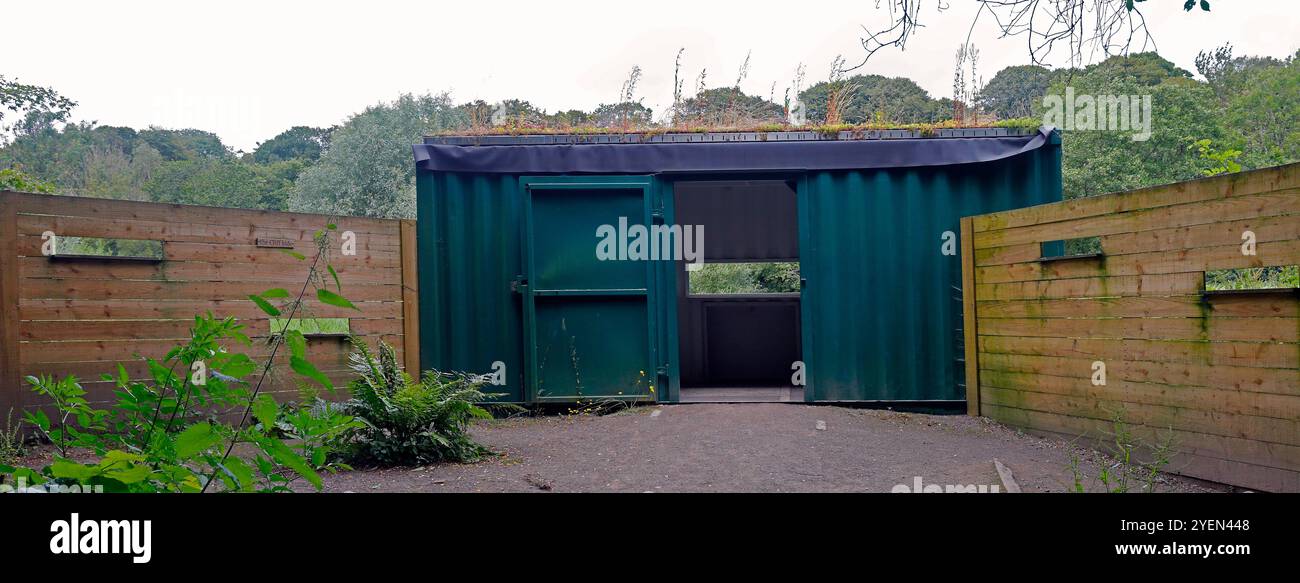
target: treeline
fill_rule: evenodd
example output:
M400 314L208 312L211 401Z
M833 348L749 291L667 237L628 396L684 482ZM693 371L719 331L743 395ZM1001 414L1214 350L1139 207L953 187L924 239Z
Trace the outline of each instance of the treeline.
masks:
M1013 66L997 72L983 87L960 79L953 85L956 99L933 97L910 79L867 75L837 77L777 96L775 85L767 97L748 95L734 87L707 88L702 74L692 97L675 97L669 111L654 112L636 95L640 69L633 69L617 102L592 109L548 112L520 98L492 104L481 101L456 104L448 94L403 97L370 107L332 128L293 127L260 144L251 152L234 152L210 132L193 129L134 129L67 121L75 104L51 90L0 79L0 123L6 137L0 149L0 187L96 197L386 217L415 216L414 177L409 147L425 135L445 131L628 131L668 127L688 131L704 128L780 129L795 110L811 127L829 123L858 125L977 124L1017 118L1041 119L1043 96L1072 87L1076 94L1153 96L1152 133L1147 141L1132 141L1130 132L1066 131L1064 165L1066 197L1084 196L1300 160L1300 58L1236 57L1227 45L1201 54L1196 63L1200 78L1151 52L1115 58L1081 69L1051 70L1034 66Z

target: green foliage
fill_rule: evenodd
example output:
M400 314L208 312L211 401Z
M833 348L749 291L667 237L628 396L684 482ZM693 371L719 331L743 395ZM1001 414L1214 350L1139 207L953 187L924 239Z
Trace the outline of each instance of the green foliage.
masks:
M820 82L801 92L799 96L806 109L808 122L824 123L827 118L829 98L836 83L847 83L858 87L850 93L844 106L842 123L856 124L867 123L889 123L898 124L939 122L952 116L952 101L945 99L932 99L928 93L913 81L904 77L889 78L878 75L860 75L834 82Z
M1196 140L1190 147L1198 152L1199 157L1210 166L1201 171L1204 176L1214 176L1222 174L1240 172L1241 166L1236 160L1243 154L1241 150L1230 149L1220 150L1213 147L1211 139Z
M414 165L411 160L410 146L421 141L424 135L455 127L467 127L469 119L466 113L453 107L446 94L437 96L420 96L404 95L394 102L373 106L353 116L332 134L330 147L316 164L304 171L298 180L289 204L290 210L351 216L394 217L414 218L415 211Z
M1063 130L1063 168L1065 197L1072 198L1129 190L1146 186L1176 182L1200 177L1206 163L1186 146L1198 140L1207 139L1217 143L1227 140L1228 132L1216 110L1216 103L1211 88L1185 77L1185 73L1157 56L1145 54L1132 56L1133 62L1117 57L1070 75L1061 75L1051 88L1050 93L1063 94L1068 83L1078 95L1152 95L1152 134L1146 141L1134 141L1132 131Z
M197 159L166 162L160 165L143 188L153 202L193 204L237 208L250 208L284 210L287 206L287 198L290 192L291 179L275 176L264 168L231 159Z
M0 191L8 190L10 191L34 193L53 193L55 189L54 185L34 178L15 168L9 168L7 169L0 169Z
M689 271L689 292L693 294L742 294L765 293L798 293L800 283L799 264L795 262L767 262L763 263L706 263L699 270Z
M994 76L979 92L979 107L1003 120L1031 116L1052 82L1054 76L1051 70L1037 65L1009 66L997 72Z
M16 134L23 135L51 126L56 123L67 121L71 111L77 104L50 88L20 83L15 79L7 79L0 74L0 146L5 144L5 134L12 130ZM17 115L20 119L14 124L4 124L6 112Z
M783 123L785 115L783 106L759 97L747 95L735 87L704 89L693 97L685 99L677 106L676 113L678 125L690 127L695 126L743 127L769 123Z
M1156 483L1162 470L1170 464L1176 448L1176 439L1171 429L1154 442L1147 442L1136 435L1125 419L1126 412L1122 407L1111 412L1110 428L1107 432L1108 440L1102 447L1104 456L1096 475L1091 478L1091 484L1086 484L1079 454L1071 453L1069 467L1073 477L1072 491L1081 493L1098 489L1107 493L1126 493L1133 492L1152 493L1156 491Z
M466 431L471 419L492 417L487 411L476 404L490 397L479 389L486 382L483 377L427 371L418 382L402 370L392 347L381 341L377 356L361 340L353 338L355 350L351 356L352 368L360 376L348 386L352 397L344 410L364 423L365 427L349 432L345 437L347 455L353 462L388 466L444 462L465 462L475 460L488 452L487 448L474 442Z
M1300 288L1300 266L1282 266L1217 270L1205 272L1205 290L1281 289Z
M57 239L57 255L86 255L112 257L137 257L162 259L164 255L162 241L107 238L63 236Z
M234 318L219 319L210 314L196 317L189 341L173 348L162 360L148 359L149 379L132 379L120 364L117 373L102 377L114 384L117 401L111 409L94 409L77 378L27 377L35 393L51 403L59 418L51 420L42 409L26 413L26 420L57 448L52 464L26 475L37 483L101 486L107 491L154 492L198 492L215 479L226 491L281 491L300 478L319 484L318 472L328 464L312 465L299 453L262 425L236 426L216 420L223 411L238 410L252 403L246 379L259 366L245 354L231 350L237 345L250 343ZM254 447L253 465L240 458L227 458L224 449L243 443ZM191 364L201 360L212 374L196 383L189 372ZM73 458L74 450L88 450L96 459L84 463ZM297 444L298 449L328 447L323 438L308 444ZM333 421L345 426L351 419L340 418Z
M11 409L7 412L5 425L0 431L0 466L15 466L26 453L24 440L21 428L21 422L15 423L13 417L13 410Z
M149 200L142 186L164 161L156 149L138 138L137 132L129 128L74 123L65 125L61 130L50 127L21 135L12 143L0 150L0 166L18 166L38 178L58 185L57 193L92 197L131 200Z
M167 161L174 161L208 159L228 159L233 156L218 136L210 132L196 129L181 129L177 130L151 127L138 132L137 139L153 148Z
M585 117L587 121L597 127L606 128L642 128L649 127L653 122L653 113L651 109L638 102L623 102L615 104L603 104L597 107L591 114L583 116L575 116L571 114L560 116L556 121L566 121L570 119Z
M273 318L269 321L271 329L278 332L286 330L295 330L304 335L350 335L350 326L348 318L300 318L292 320Z
M303 126L295 126L258 145L253 153L253 158L257 163L264 164L294 160L310 162L316 161L328 146L331 133L334 128L318 128Z
M1233 137L1233 145L1238 145L1243 152L1243 165L1250 168L1278 165L1300 160L1300 52L1283 62L1274 60L1275 65L1267 66L1267 61L1255 60L1241 66L1235 76L1226 76L1223 83L1230 86L1238 83L1239 89L1221 89L1226 92L1231 91L1224 114L1224 122Z

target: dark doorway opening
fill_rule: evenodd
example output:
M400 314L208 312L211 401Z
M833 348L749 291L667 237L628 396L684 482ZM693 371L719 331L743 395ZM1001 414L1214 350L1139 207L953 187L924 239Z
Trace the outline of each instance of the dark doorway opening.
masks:
M677 293L681 402L736 402L803 401L803 387L792 384L796 363L802 360L797 198L793 185L783 180L754 180L746 181L681 181L674 184L675 223L704 227L703 264L677 261Z

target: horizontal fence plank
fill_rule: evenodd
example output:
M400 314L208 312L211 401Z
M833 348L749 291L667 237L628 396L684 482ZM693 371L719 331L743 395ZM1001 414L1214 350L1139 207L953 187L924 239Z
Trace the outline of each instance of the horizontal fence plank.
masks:
M276 286L271 282L227 282L219 286L197 285L192 282L87 280L69 279L41 279L29 278L22 281L24 298L35 299L107 300L112 299L159 300L199 300L206 301L247 299L250 294L259 294L270 288L294 284L301 285L302 280L287 280ZM345 286L343 294L351 301L401 301L401 286L392 284L354 284Z
M1176 318L1058 319L1051 318L1043 319L981 318L978 323L978 334L983 336L1061 337L1066 338L1124 338L1162 340L1181 340L1194 339L1216 341L1300 342L1300 320L1279 318Z
M985 301L978 304L981 318L1154 318L1179 317L1185 318L1214 317L1269 317L1300 318L1300 303L1294 294L1280 294L1273 295L1244 296L1218 295L1139 296L1106 298Z
M1117 276L1076 278L998 283L983 283L977 280L976 288L977 302L991 301L1077 298L1095 298L1154 295L1181 295L1201 292L1204 286L1204 274L1199 272L1143 276Z
M355 372L348 370L320 371L335 385L335 392L331 393L313 381L295 374L286 367L274 369L262 387L261 392L271 395L282 401L298 401L306 394L317 395L328 400L340 400L348 397L347 384L357 376ZM87 399L100 407L116 402L117 397L114 393L116 383L99 380L84 380L79 383L87 393ZM261 374L254 374L246 378L250 386L256 386L260 378Z
M976 267L977 281L987 284L1051 279L1182 273L1260 267L1290 266L1300 264L1300 239L1258 243L1256 255L1243 255L1240 244L1198 249L1194 254L1184 250L1162 251L1042 262L1038 261Z
M1241 245L1245 231L1253 232L1258 242L1286 241L1300 239L1300 214L1287 214L1282 216L1254 217L1240 220L1215 222L1206 224L1109 235L1100 237L1102 248L1109 255L1113 255L1236 245Z
M164 356L177 342L170 340L94 340L88 341L38 342L22 342L22 364L24 371L51 367L37 366L74 362L116 362L136 359L137 355L156 358ZM330 357L347 351L345 338L321 338L309 343L307 355L309 359ZM269 354L269 348L257 341L266 339L253 337L254 346L237 348L235 343L229 343L228 349L232 352L243 352L253 357L258 357ZM382 339L400 350L402 341L400 335L367 336L368 341Z
M1173 184L1159 185L1121 193L1075 199L1063 202L1006 211L975 217L972 223L976 232L1044 224L1173 205L1184 204L1300 187L1300 165L1293 164L1278 167L1206 178Z
M1114 234L1099 237L1102 250L1109 256L1158 251L1192 249L1242 244L1245 231L1254 232L1257 242L1287 241L1300 238L1300 214L1282 215L1145 231ZM1041 243L1027 243L1007 246L978 249L975 253L977 266L985 266L1018 263L1036 260L1041 257Z
M295 265L255 264L235 262L218 263L179 261L166 261L157 263L135 262L118 262L95 259L85 260L55 260L45 257L25 257L19 259L20 273L23 278L106 280L127 281L209 282L213 283L261 281L271 283L284 283L305 280L311 269L311 259ZM381 268L351 264L345 260L331 263L340 278L340 283L355 284L363 283L401 285L401 272L399 268ZM326 264L318 264L318 274L326 274Z
M217 316L244 319L264 318L266 314L249 299L203 301L199 300L145 300L141 299L109 300L30 299L23 299L18 308L19 319L23 321L66 320L141 320L191 319L196 315L210 312ZM305 317L324 318L402 318L402 303L397 301L356 301L359 310L331 306L310 300Z
M120 360L56 363L36 363L24 365L23 375L51 375L60 376L73 375L84 381L100 381L103 374L116 374L119 364L127 370L129 378L139 380L150 378L148 367L143 358L128 358ZM348 356L352 347L345 338L309 339L307 356L316 367L323 371L348 369L349 364ZM230 346L231 352L243 352L264 366L269 350L264 344L253 347L244 347L240 350ZM287 371L289 351L285 346L277 351L275 365ZM166 352L151 352L140 356L160 360ZM366 338L371 347L377 344L374 339Z
M1275 368L1227 366L1205 366L1176 362L1155 362L1114 359L1015 355L1011 354L979 353L980 370L1041 374L1072 377L1091 382L1093 362L1100 360L1105 362L1107 380L1112 378L1126 381L1156 383L1174 386L1197 386L1255 392L1300 396L1300 370Z
M1117 403L1135 403L1168 406L1212 412L1219 412L1300 422L1300 396L1192 386L1172 386L1163 384L1109 379L1105 386L1092 386L1089 379L1032 373L986 370L981 373L981 385L985 387L1040 392L1084 398L1094 398Z
M1235 414L1219 410L1136 402L1130 399L1111 400L1096 392L1079 394L1058 394L1034 390L1006 389L984 385L981 391L981 399L991 404L1101 419L1121 415L1125 422L1178 431L1183 431L1245 439L1287 446L1300 428L1300 420Z
M286 239L294 243L312 244L317 230L323 229L324 225L303 229L294 229L250 224L242 225L226 225L184 222L181 218L166 222L122 220L104 220L93 218L45 215L18 215L17 220L19 234L40 238L47 231L61 237L69 236L132 239L224 244L256 245L258 239ZM357 248L373 249L380 247L398 248L400 240L395 230L390 233L357 233ZM339 231L332 234L333 241L339 241Z
M316 245L311 241L290 241L292 247L260 247L255 244L256 239L276 238L254 233L252 237L239 236L243 243L230 242L228 238L220 242L190 241L162 241L162 253L164 259L201 262L236 260L252 263L268 263L288 265L303 263L303 260L290 255L289 251L299 252L309 258L316 255ZM380 239L360 236L356 242L356 255L346 256L353 263L372 264L376 267L391 267L400 249ZM46 239L34 234L23 234L17 238L17 254L26 258L38 258L45 255L42 249ZM343 258L337 250L330 254L335 258ZM96 237L65 234L65 237Z
M1195 204L1185 204L1091 217L1084 217L1052 223L1040 224L974 234L974 247L981 249L1076 238L1111 235L1217 223L1221 222L1300 213L1300 187L1282 191L1252 194Z
M27 321L20 323L20 340L34 342L80 340L92 340L104 338L127 339L188 339L194 320L177 319L173 320L148 320L62 321ZM402 319L372 319L350 318L349 323L351 332L356 335L389 334L403 334ZM266 336L270 334L270 321L266 319L248 319L238 321L245 327L243 333L250 336Z
M1138 361L1173 362L1211 366L1253 366L1269 368L1296 369L1300 354L1300 345L1295 344L1266 342L1213 342L1197 340L1160 340L996 336L980 336L978 342L979 352L984 353L1100 359L1117 359Z

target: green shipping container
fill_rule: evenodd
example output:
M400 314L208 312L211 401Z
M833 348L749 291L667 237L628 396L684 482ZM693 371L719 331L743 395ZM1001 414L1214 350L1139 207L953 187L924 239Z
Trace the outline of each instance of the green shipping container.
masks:
M421 367L494 374L502 401L533 403L609 399L664 401L735 400L958 402L964 399L959 218L1061 200L1060 138L1056 130L957 129L925 134L901 130L828 135L806 132L570 136L438 136L414 147L417 170ZM706 294L696 280L724 263L731 274L796 263L795 287Z

